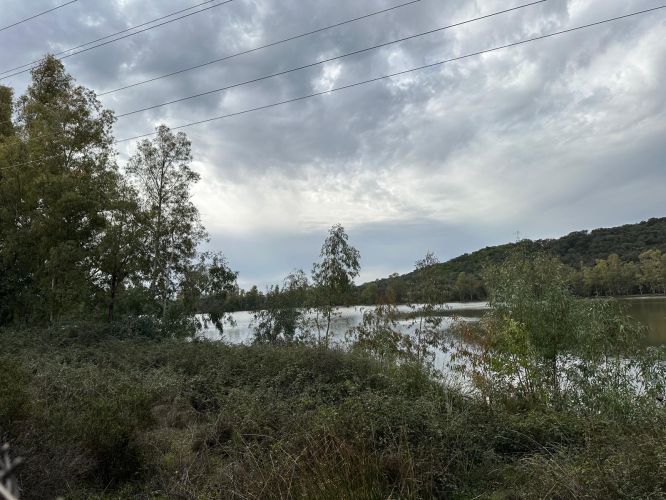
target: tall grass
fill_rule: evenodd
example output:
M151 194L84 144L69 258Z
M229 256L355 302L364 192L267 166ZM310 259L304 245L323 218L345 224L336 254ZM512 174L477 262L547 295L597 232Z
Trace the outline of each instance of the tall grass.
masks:
M658 498L666 495L666 410L657 403L652 407L636 407L642 418L630 420L600 413L595 415L554 408L493 407L437 383L413 366L382 366L361 354L294 346L229 346L218 343L115 338L74 329L58 332L0 331L0 434L26 462L19 476L23 498L200 498L351 498Z

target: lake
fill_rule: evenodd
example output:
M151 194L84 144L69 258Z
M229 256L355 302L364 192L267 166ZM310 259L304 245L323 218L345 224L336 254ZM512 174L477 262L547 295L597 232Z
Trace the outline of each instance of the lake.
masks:
M661 345L666 344L666 297L662 296L625 297L619 300L626 305L628 314L648 328L648 337L650 345ZM203 335L207 338L213 340L223 339L233 344L251 343L253 339L253 332L251 324L253 317L253 312L242 311L231 314L236 324L232 326L225 325L223 337L211 325L203 331ZM340 314L332 324L332 342L343 343L346 331L362 322L362 313L371 306L342 307L337 310ZM446 303L447 308L461 319L473 321L478 319L487 306L486 302L474 302L470 303ZM406 331L412 321L406 319L399 322L399 329ZM399 311L404 312L413 311L409 306L398 306ZM443 323L445 327L451 324L453 319L446 317Z
M231 315L235 324L230 326L225 324L222 337L211 324L204 330L203 335L210 340L218 340L223 339L233 344L251 343L254 335L252 328L253 313L246 311L236 312ZM333 319L331 327L331 337L332 343L344 343L345 335L349 329L359 325L362 320L363 313L373 306L356 306L354 307L343 307L337 308L338 315ZM472 321L478 318L488 306L486 302L476 302L472 303L449 303L445 306L460 318ZM414 321L409 319L398 320L398 329L406 332ZM401 312L406 313L414 311L408 306L402 305L396 308ZM444 328L451 324L454 319L446 317L443 321Z

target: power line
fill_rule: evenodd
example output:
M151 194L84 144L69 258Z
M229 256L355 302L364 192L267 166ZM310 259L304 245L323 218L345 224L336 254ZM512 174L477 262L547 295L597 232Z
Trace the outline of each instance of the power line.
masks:
M79 0L72 0L66 3L47 10L36 14L22 20L18 21L14 23L0 28L0 32L1 32L16 26L31 20L62 8L69 5L77 2Z
M281 101L267 105L261 106L185 124L170 128L174 131L201 124L246 114L312 98L335 92L341 91L395 77L465 59L505 49L584 29L623 19L655 11L666 8L666 5L656 7L580 26L543 35L464 55L413 68L347 85L286 100ZM114 144L140 139L156 135L156 131L115 141Z
M318 61L290 69L264 76L205 92L185 97L159 104L131 111L117 115L117 118L121 118L136 114L153 109L216 93L284 75L308 68L318 66L336 60L367 52L391 45L449 29L514 11L545 2L549 0L538 0L533 2L489 14L442 27L431 30L359 50L354 51L338 56Z
M232 2L236 0L226 0L219 3L175 18L119 37L68 54L57 59L61 60L110 44L165 25L212 9ZM217 0L210 0L200 4L187 8L153 20L118 32L58 53L58 55L78 49L99 41L114 37L118 35L172 16L212 2ZM43 60L42 58L20 66L0 72L2 74L30 66ZM33 68L28 68L0 77L1 81L30 71Z
M549 0L538 0L533 2L479 17L423 32L355 51L300 66L279 72L223 87L150 106L117 115L117 119L181 102L235 88L284 75L305 69L325 64L332 61L375 50L384 47L425 36L484 19L543 3Z
M551 33L530 38L448 59L377 77L324 91L313 93L298 97L219 116L188 123L171 128L171 130L178 130L202 124L272 108L291 103L302 101L311 98L345 90L415 72L422 70L436 67L453 62L522 45L604 24L652 12L666 8L666 4L653 8L635 12ZM8 169L58 157L60 155L53 155L7 166L2 169ZM156 135L156 131L114 141L113 145L133 140L146 138Z
M104 92L97 95L103 96L169 77L187 72L244 55L288 42L355 22L420 2L423 0L411 0L411 1L344 21L283 39L216 59L190 67L179 70L166 74Z
M86 46L118 35L153 23L195 8L214 2L215 0L207 0L205 2L177 11L143 23L117 32L79 45L53 54L55 57L66 53ZM0 75L30 66L43 60L43 58L9 69L0 72Z

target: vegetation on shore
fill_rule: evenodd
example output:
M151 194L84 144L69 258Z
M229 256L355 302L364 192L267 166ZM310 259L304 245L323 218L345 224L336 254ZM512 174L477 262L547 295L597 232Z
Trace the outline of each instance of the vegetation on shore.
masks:
M609 301L582 302L572 294L566 280L566 268L549 256L516 254L500 266L487 269L493 307L477 327L460 323L457 336L439 335L436 323L418 323L420 334L406 335L395 328L391 303L368 312L360 326L350 331L350 348L344 351L283 334L283 330L269 338L259 333L253 346L231 346L221 342L179 340L136 320L109 324L72 324L44 329L0 330L4 349L0 356L0 387L0 432L26 460L20 478L25 498L42 498L56 493L71 498L432 498L657 498L666 495L666 412L662 401L666 382L664 349L645 348L639 339L644 332ZM465 385L446 380L435 366L431 347L446 348ZM279 319L286 309L275 309Z
M54 331L2 332L4 349L0 359L2 379L13 383L0 386L0 423L14 450L26 459L20 478L24 497L109 498L147 497L192 498L519 498L657 498L666 492L666 413L653 402L634 402L630 411L618 412L611 404L585 410L579 405L528 405L515 398L491 405L434 381L410 364L383 366L361 354L297 346L229 346L219 343L105 338L83 325Z

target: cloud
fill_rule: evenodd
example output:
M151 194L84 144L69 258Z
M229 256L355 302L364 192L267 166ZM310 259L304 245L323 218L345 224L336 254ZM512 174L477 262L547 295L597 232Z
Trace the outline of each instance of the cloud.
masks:
M553 236L577 229L614 225L662 215L666 120L666 12L657 12L439 66L343 91L186 129L193 142L196 167L204 176L194 195L212 237L209 246L226 251L246 284L274 282L295 267L309 267L330 224L342 222L363 252L364 280L411 268L414 260L431 248L444 258L485 245L512 240L519 229L524 237ZM657 6L658 1L550 0L544 3L261 82L119 119L115 131L117 139L149 132L158 124L178 125L293 98L543 34ZM66 60L67 69L84 85L103 92L398 4L390 0L237 1ZM322 33L103 97L104 104L120 113L259 77L518 5L495 0L485 2L423 0L415 4ZM1 34L0 68L9 68L41 56L46 50L61 50L197 3L181 1L120 0L98 3L82 2ZM37 7L31 1L5 0L3 9L19 19ZM20 94L29 80L24 76L10 80ZM134 143L120 144L121 162L133 151ZM40 1L40 8L55 5L55 1Z

